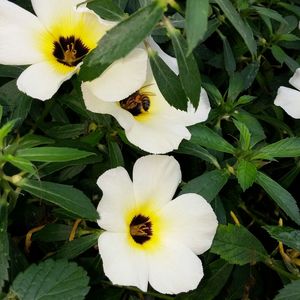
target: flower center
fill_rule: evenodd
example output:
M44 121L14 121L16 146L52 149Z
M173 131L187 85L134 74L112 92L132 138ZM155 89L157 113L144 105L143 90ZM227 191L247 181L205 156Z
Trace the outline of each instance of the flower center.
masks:
M121 107L126 110L130 112L133 116L137 116L148 111L150 107L150 99L147 93L140 93L140 91L137 91L125 99L124 99L119 102Z
M150 240L150 239L152 235L152 226L151 222L149 218L139 214L133 218L130 224L130 234L134 241L139 244L142 244Z
M64 37L60 37L59 40L54 42L54 47L53 54L54 56L58 62L68 66L73 67L80 63L83 59L85 55L89 52L90 49L79 39L77 39L73 36L71 36L66 38Z

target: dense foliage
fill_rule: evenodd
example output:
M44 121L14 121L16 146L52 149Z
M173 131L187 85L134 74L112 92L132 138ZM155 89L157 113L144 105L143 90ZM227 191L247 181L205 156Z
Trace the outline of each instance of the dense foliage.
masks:
M138 0L92 0L87 5L104 19L121 22L105 35L103 45L88 54L79 73L63 84L53 98L44 102L29 97L17 89L16 80L25 67L0 65L0 275L1 299L174 299L182 300L201 299L300 299L300 221L299 204L300 140L300 123L273 104L279 86L288 86L288 80L300 65L299 0L209 0L168 1L169 5L164 11L164 1ZM102 264L97 247L97 239L101 232L96 222L98 215L95 208L101 198L101 192L96 184L97 178L108 169L123 165L130 173L136 160L147 153L128 142L124 131L113 117L90 112L85 108L80 88L81 82L96 78L113 62L127 54L150 34L166 53L177 58L179 69L179 78L172 72L153 50L148 49L153 72L161 92L169 103L177 108L186 109L188 97L196 107L199 100L200 85L207 91L212 109L206 122L188 127L193 137L182 142L178 150L171 152L181 165L183 180L176 194L199 193L212 205L220 223L211 249L202 256L205 276L196 290L174 296L160 294L150 288L146 294L133 287L113 286L103 273ZM32 12L31 2L27 0L14 0L19 5Z

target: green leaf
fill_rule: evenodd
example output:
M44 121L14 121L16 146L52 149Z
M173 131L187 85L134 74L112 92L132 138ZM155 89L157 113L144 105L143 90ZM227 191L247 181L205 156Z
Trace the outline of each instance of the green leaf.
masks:
M266 7L258 6L252 6L251 8L255 9L255 10L259 15L268 17L277 21L281 23L287 23L287 21L276 11L272 9Z
M81 218L95 221L98 217L98 213L92 204L89 198L86 197L80 190L76 189L71 186L65 185L49 182L43 181L39 181L28 179L24 179L16 184L24 190L36 197L43 199L61 207L70 212L76 215Z
M201 86L201 80L199 71L197 63L192 53L187 55L188 46L186 41L181 34L179 30L175 29L169 21L165 21L169 35L171 38L178 64L179 70L179 77L185 93L195 108L198 108Z
M57 139L61 139L74 138L85 133L87 125L85 124L68 124L66 125L49 127L51 128L47 129L46 130L47 135Z
M229 75L232 75L236 69L236 64L233 52L232 51L230 44L228 41L227 37L223 35L220 31L218 31L223 43L224 62L225 68L226 70Z
M3 125L0 129L0 148L1 150L4 146L4 140L8 134L12 131L16 124L17 120L14 120L10 121Z
M18 148L21 149L30 148L46 144L53 144L55 141L53 139L47 138L48 137L32 134L28 134L19 139Z
M271 50L272 53L275 59L281 64L285 63L289 68L292 72L295 72L298 67L299 69L299 63L285 53L283 49L276 45L272 45Z
M211 129L201 124L198 124L193 126L189 127L189 129L192 135L191 142L202 146L205 147L216 150L221 152L230 153L232 154L235 153L235 148L224 139L221 136Z
M236 120L232 120L239 131L240 133L240 137L239 141L240 145L243 150L249 150L250 146L251 135L249 130L245 124Z
M270 226L263 226L272 237L277 240L280 241L287 246L300 252L300 230L294 230L296 229L290 227Z
M110 138L107 138L108 148L110 163L110 167L113 168L117 167L118 166L124 166L124 160L122 152L117 141L112 138L108 137Z
M93 153L76 149L64 147L34 147L36 148L20 149L16 153L18 157L31 161L48 162L62 162L74 160L87 157L95 154Z
M4 158L5 160L21 170L27 172L31 174L33 174L37 172L37 170L35 167L29 160L15 156L9 155L4 156Z
M257 46L253 36L253 33L250 27L246 25L244 21L243 21L231 2L228 0L215 0L215 2L219 5L226 16L244 40L246 44L252 55L256 55Z
M300 280L296 280L286 285L280 290L278 295L273 299L275 300L293 300L300 299Z
M219 225L212 245L211 252L220 255L222 259L227 261L232 264L244 265L248 263L253 264L260 261L264 261L267 257L267 253L260 241L251 233L244 227L230 224L226 225Z
M210 171L203 174L193 179L184 185L180 193L180 194L191 193L196 193L202 196L210 203L218 194L223 187L227 182L229 177L228 173L224 170L213 170L215 171Z
M183 110L187 110L187 100L186 96L179 79L163 60L159 57L157 53L151 49L148 49L151 66L152 71L155 78L160 91L168 103L176 108Z
M72 259L76 257L87 250L96 245L99 237L99 233L94 233L96 234L91 234L74 240L67 243L59 249L55 256L55 258L61 258Z
M24 70L24 69L18 66L5 65L1 65L0 63L0 77L6 77L15 78L19 77L19 76Z
M238 181L240 185L243 190L244 191L250 187L252 186L256 179L257 171L256 166L252 163L248 161L244 160L240 160L238 163L236 173Z
M257 172L256 183L260 185L267 193L277 204L291 219L299 225L300 225L300 217L299 208L298 208L295 200L291 194L276 182L272 179L266 175L260 172Z
M8 204L5 198L0 194L0 254L1 252L0 259L0 289L1 291L3 287L5 282L9 279L8 271L9 265L9 245L7 232L8 218Z
M209 0L187 0L186 3L186 31L188 46L188 50L187 54L190 54L204 36L204 35L207 30L208 21L209 5Z
M275 157L296 157L300 156L300 138L296 137L293 137L284 139L272 144L270 144L258 150L254 156L253 155L253 159L271 159Z
M114 21L119 21L124 17L124 13L119 6L118 6L113 2L110 0L93 0L92 2L88 2L87 5L88 8L91 9L97 13L95 14L97 14L104 19Z
M39 240L45 242L46 242L67 241L70 235L72 228L71 226L63 224L47 224L44 228L37 232L33 234L32 239L35 240Z
M98 44L98 46L85 57L84 62L80 69L80 78L85 81L94 79L104 72L104 70L116 60L126 56L128 54L146 38L162 16L165 8L165 1L159 0L155 0L149 5L140 9L129 17L115 26L105 34Z
M10 289L10 294L14 297L13 299L32 300L48 300L52 299L61 300L79 300L84 299L89 290L88 284L89 279L85 270L73 262L68 262L65 260L58 260L56 261L49 259L37 265L33 264L22 273L19 274L14 281Z

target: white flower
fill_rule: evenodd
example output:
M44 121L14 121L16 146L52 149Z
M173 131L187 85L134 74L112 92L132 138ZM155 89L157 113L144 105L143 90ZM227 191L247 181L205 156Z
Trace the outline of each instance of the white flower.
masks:
M31 0L36 16L7 0L0 0L0 64L13 65L31 65L20 76L17 81L17 85L20 90L32 97L42 100L50 99L55 93L63 82L70 78L78 71L83 59L87 53L96 47L98 42L102 37L114 24L101 19L92 11L83 6L77 7L81 0ZM128 64L126 69L131 68L132 72L139 72L141 68L141 57L144 57L144 64L147 64L147 53L140 49L136 52L139 62L138 71L133 57L130 61L124 59L121 64ZM127 84L122 86L127 94L134 88L138 88L144 80L142 75L138 83L133 80L137 77L126 74ZM115 76L119 76L117 67L117 74L111 72L110 80L104 79L108 89L110 90ZM113 64L118 67L118 61ZM102 84L100 75L99 83Z
M179 164L173 157L158 155L148 155L137 160L133 169L133 182L124 168L118 167L107 171L99 177L97 184L102 190L103 196L98 206L99 217L98 225L105 230L98 239L99 251L103 261L104 272L113 284L135 286L146 292L149 281L152 287L161 293L175 294L195 289L203 276L202 262L197 256L210 248L217 226L217 219L210 205L200 195L191 193L182 195L171 200L181 180L181 173Z
M192 104L189 101L187 112L175 109L165 99L161 93L154 79L150 66L148 66L146 81L142 82L138 89L133 90L129 93L120 95L120 91L110 92L111 96L115 94L115 98L108 95L95 80L89 83L83 83L81 87L86 108L92 112L109 114L115 117L119 123L125 130L126 137L131 143L148 152L156 154L162 154L177 149L182 139L190 139L191 135L186 127L206 120L210 111L210 103L206 92L202 87L198 109L195 110ZM177 60L164 53L152 39L146 40L159 54L163 58L173 71L178 73ZM119 80L115 80L121 84L126 84Z
M299 67L291 78L290 77L289 83L294 87L298 89L298 90L281 86L278 90L277 95L275 99L274 104L283 108L286 112L288 114L292 117L296 119L300 119L300 69Z

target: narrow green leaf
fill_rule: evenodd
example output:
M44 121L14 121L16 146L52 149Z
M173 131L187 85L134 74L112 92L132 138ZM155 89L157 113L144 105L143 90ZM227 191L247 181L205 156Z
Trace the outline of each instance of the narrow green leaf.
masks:
M215 2L219 5L226 16L244 40L246 44L252 55L256 55L257 46L253 36L253 33L250 27L246 25L244 21L243 21L231 2L228 0L215 0Z
M283 49L276 45L272 45L271 50L272 53L275 59L281 64L285 63L289 68L292 72L295 72L298 67L299 69L299 63L286 54Z
M300 7L295 5L293 5L283 2L279 2L277 5L284 7L284 8L293 13L299 18L300 18Z
M45 242L46 242L67 241L70 235L72 228L70 225L60 224L47 224L44 228L37 232L33 234L32 239L35 240L39 240Z
M190 54L204 36L207 29L208 22L209 4L209 0L187 0L186 5L186 31L188 46L188 50L187 54Z
M298 208L295 200L291 194L276 182L272 179L266 175L258 171L256 179L256 183L260 185L267 193L277 204L291 219L299 225L300 225L300 217L299 208Z
M256 179L257 171L256 166L252 163L248 161L244 160L240 160L238 163L237 169L236 173L238 181L240 185L243 190L244 191L250 187L252 186Z
M296 137L293 137L284 139L272 144L270 144L258 150L254 156L253 155L253 159L271 159L275 157L296 157L300 156L300 138Z
M118 166L124 166L124 160L122 152L118 144L114 139L110 138L107 139L108 144L108 148L110 163L110 167L113 168L117 167Z
M90 156L95 154L93 153L76 149L64 147L34 147L36 148L20 149L17 152L17 156L21 158L26 159L30 161L49 162L62 162L74 160Z
M85 81L94 79L104 72L107 67L116 60L125 56L147 37L162 16L165 8L165 1L155 0L149 5L139 10L126 19L118 24L106 33L106 35L102 38L98 44L98 46L85 57L84 62L80 70L80 78Z
M6 155L4 158L5 160L21 170L27 172L31 174L33 174L37 172L37 170L33 164L28 160L23 158L17 157L19 156Z
M21 149L30 148L46 144L53 144L55 141L53 139L47 138L48 137L32 134L27 134L20 138L18 145L18 149Z
M76 215L81 218L95 221L98 217L98 213L92 204L89 198L86 197L80 190L76 189L71 186L65 185L49 182L43 181L39 181L28 179L24 179L18 183L17 183L21 188L34 196L45 200L50 202Z
M251 135L249 130L245 124L236 120L232 120L239 131L240 133L240 137L239 141L240 145L243 150L249 150L250 146Z
M227 153L231 153L231 154L235 153L235 148L219 135L216 132L202 124L198 124L190 127L189 128L192 135L191 142L208 148Z
M174 73L158 55L152 49L148 49L152 71L155 78L160 91L168 103L176 108L183 110L187 110L187 99L184 91L182 87L179 79Z
M277 240L280 241L287 246L300 252L300 231L290 227L271 226L267 225L269 226L263 226L272 237Z
M92 10L96 12L96 14L97 14L104 19L114 21L119 21L124 17L124 13L121 9L120 7L110 0L94 0L90 2L88 2L87 7Z
M48 136L58 139L63 139L74 138L85 133L87 125L85 124L68 124L66 125L49 127L51 128L45 130Z
M18 78L20 75L24 70L23 68L18 66L2 65L0 63L0 77Z
M276 11L272 9L266 7L258 6L254 6L250 7L253 8L259 15L268 17L277 21L281 23L287 23L285 19Z
M212 245L211 252L220 255L222 259L227 261L232 264L244 265L248 263L254 264L254 263L265 260L267 256L267 253L260 241L251 233L245 227L229 224L227 225L219 225Z
M300 299L300 280L296 280L286 285L280 290L278 295L273 299L275 300L293 300Z
M76 257L87 250L96 245L99 237L99 233L94 233L96 234L92 234L85 236L79 238L67 243L59 249L55 256L55 258L61 258L72 259Z
M4 145L4 140L8 134L12 131L17 122L16 118L15 120L12 120L3 125L0 129L0 149L2 149Z
M180 193L180 194L191 193L196 193L204 197L209 203L215 198L226 183L227 183L229 176L227 172L223 170L216 170L210 171L205 173L200 176L193 179L184 185Z
M33 264L22 273L19 274L14 281L10 289L10 294L14 299L31 300L42 300L50 299L63 300L70 299L79 300L84 299L89 290L88 284L89 279L85 270L73 262L68 262L65 260L58 260L56 261L49 259L42 262L38 265Z
M233 52L226 36L225 36L219 31L218 31L223 43L224 62L225 68L228 74L231 75L233 74L236 69L236 64Z
M175 29L169 21L166 21L166 24L169 35L170 35L177 60L179 69L179 77L183 88L187 96L195 108L197 108L199 103L199 98L201 87L201 80L199 71L197 63L192 53L187 55L188 46L186 41L181 34L179 30Z

